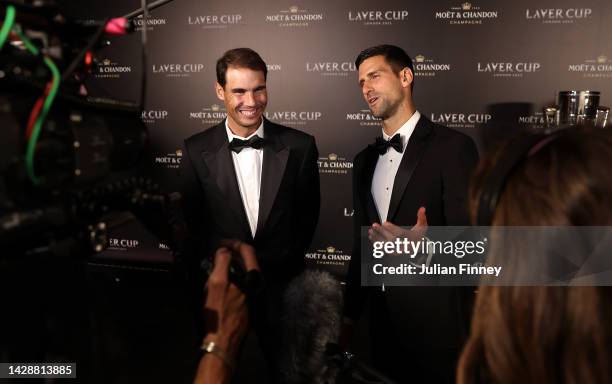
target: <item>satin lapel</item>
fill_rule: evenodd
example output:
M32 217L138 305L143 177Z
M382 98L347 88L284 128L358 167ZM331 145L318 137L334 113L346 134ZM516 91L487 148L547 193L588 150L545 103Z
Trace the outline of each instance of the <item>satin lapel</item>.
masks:
M395 218L401 200L414 171L419 162L430 139L433 133L428 120L423 116L421 116L413 133L410 138L405 150L398 170L395 179L387 217L389 221L393 222Z
M220 191L223 198L227 199L228 204L238 221L242 231L250 237L252 236L241 196L231 153L228 147L228 142L224 125L214 137L210 146L202 152L203 159L210 173L211 177L215 182Z
M374 200L371 190L374 172L375 170L379 155L373 147L369 146L366 155L362 178L361 197L365 204L366 210L366 214L369 224L371 224L375 222L380 223L380 219Z
M287 163L289 157L290 149L281 142L278 134L274 128L265 120L264 127L264 135L265 139L269 143L264 147L263 154L263 160L260 193L260 202L256 237L260 234L265 227L277 196L280 185L284 176Z

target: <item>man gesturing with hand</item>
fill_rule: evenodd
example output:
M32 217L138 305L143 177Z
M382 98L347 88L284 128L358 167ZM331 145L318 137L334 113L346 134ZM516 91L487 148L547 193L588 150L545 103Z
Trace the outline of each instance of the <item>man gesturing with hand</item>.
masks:
M420 207L417 213L417 222L409 231L386 220L382 225L378 223L373 223L371 227L368 230L368 237L371 242L382 241L393 241L398 238L402 239L406 238L411 241L417 241L426 235L428 225L427 222L426 211L425 207Z
M417 240L426 235L427 226L468 225L467 194L470 175L478 160L476 145L467 135L433 123L417 111L413 101L414 74L411 58L400 48L389 44L367 48L358 55L356 62L362 94L373 115L382 121L382 136L355 157L353 172L354 245L348 274L344 313L345 323L343 334L348 335L352 323L360 317L366 298L370 297L370 326L372 363L378 370L399 382L430 383L454 383L454 369L467 329L466 320L469 306L465 299L465 290L452 287L403 287L367 288L361 286L361 257L374 257L361 249L361 228L368 227L369 241L392 241L396 238L406 237L410 240ZM342 337L341 342L347 343L348 337ZM400 227L413 227L409 231Z

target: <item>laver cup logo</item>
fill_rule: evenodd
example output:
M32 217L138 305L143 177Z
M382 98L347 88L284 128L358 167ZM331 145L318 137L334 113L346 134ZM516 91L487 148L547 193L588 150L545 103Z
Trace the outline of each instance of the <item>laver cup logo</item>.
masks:
M294 5L286 9L280 10L278 13L265 16L265 22L267 23L274 24L280 27L308 27L314 24L320 23L324 18L324 14L321 12L306 10Z
M447 112L441 113L431 113L431 121L448 127L455 128L473 128L477 125L489 123L488 122L492 119L492 115L488 114L470 113L472 114Z
M204 65L199 63L187 63L183 64L173 63L163 63L161 64L152 64L152 71L153 75L162 75L166 77L171 77L182 78L189 77L193 74L201 73L204 69Z
M530 21L539 22L543 24L571 24L577 21L585 20L591 18L593 14L593 10L590 8L537 8L539 9L528 8L525 12L525 18Z
M264 116L268 119L280 124L292 126L305 125L310 122L316 121L320 121L322 117L322 112L318 111L266 111Z
M304 65L307 73L316 73L322 76L349 76L351 73L356 71L356 67L354 62L348 61L341 62L337 61L320 61L316 62L308 62Z
M243 15L239 14L217 14L213 15L192 15L188 16L187 22L189 26L202 28L205 29L214 29L227 28L231 26L240 25L244 25Z
M142 121L148 124L152 124L156 122L156 121L163 120L167 119L168 115L168 111L166 110L146 110L142 111L141 116Z
M486 21L497 19L500 13L496 10L484 9L476 5L469 2L465 2L461 4L450 8L446 10L435 11L435 19L447 22L452 25L479 25Z
M532 74L540 71L542 66L539 62L477 62L477 73L489 74L496 78L518 77L522 77L526 74Z
M366 26L370 26L393 25L394 23L406 21L409 14L408 10L357 10L348 12L348 21L360 23Z
M139 244L139 241L134 239L125 239L113 238L109 238L108 247L109 250L126 251L130 249L138 248Z

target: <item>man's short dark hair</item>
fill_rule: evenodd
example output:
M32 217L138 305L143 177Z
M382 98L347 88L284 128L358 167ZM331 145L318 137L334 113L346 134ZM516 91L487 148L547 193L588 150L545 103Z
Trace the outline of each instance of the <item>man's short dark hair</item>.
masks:
M413 89L414 83L414 70L412 60L408 54L401 48L393 45L389 45L385 44L371 47L360 52L355 61L357 71L362 62L367 59L376 56L383 56L385 60L392 68L396 75L404 68L408 67L413 74L413 80L411 84L411 90Z
M266 64L257 52L249 48L237 48L225 52L223 56L217 60L216 67L217 82L223 87L225 87L226 81L226 73L228 67L247 68L256 71L261 71L264 75L264 79L267 79L267 66Z

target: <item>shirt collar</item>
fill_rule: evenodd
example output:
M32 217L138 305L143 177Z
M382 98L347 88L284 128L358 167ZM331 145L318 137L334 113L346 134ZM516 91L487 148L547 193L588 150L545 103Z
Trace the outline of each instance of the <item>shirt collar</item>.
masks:
M256 135L257 135L262 138L264 138L264 120L262 117L262 121L257 130L252 134L245 138L237 135L233 134L230 128L229 129L228 121L229 120L225 119L225 124L226 132L228 137L228 141L231 142L233 138L236 138L242 140L247 140L251 138Z
M394 134L393 136L390 136L385 133L384 130L382 132L383 138L388 141L395 135L399 134L402 140L403 149L405 149L408 141L418 122L421 115L419 111L415 111L415 113L411 116L409 120L404 123Z

